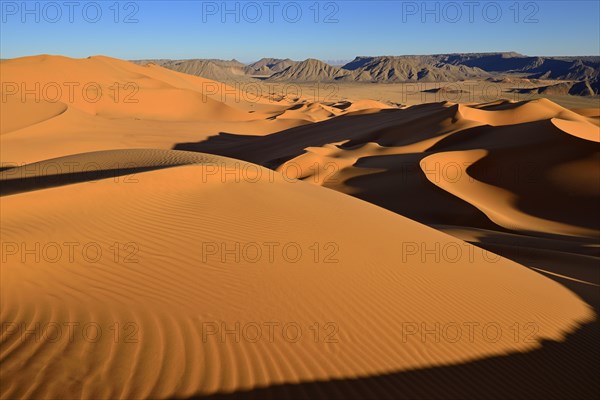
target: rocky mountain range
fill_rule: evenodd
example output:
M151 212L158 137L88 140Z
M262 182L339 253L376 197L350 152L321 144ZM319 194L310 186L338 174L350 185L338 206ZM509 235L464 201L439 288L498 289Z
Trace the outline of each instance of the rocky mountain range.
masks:
M309 59L302 61L295 61L288 59L265 58L250 64L245 64L235 60L196 59L188 60L140 60L136 63L155 63L170 69L219 81L235 81L260 78L269 81L322 82L334 81L353 82L376 82L389 83L419 81L428 82L448 82L472 79L490 79L496 76L511 74L526 78L574 81L548 90L577 94L599 94L598 84L600 76L600 57L594 56L568 57L547 57L527 56L513 52L500 53L470 53L394 56L360 56L340 67L331 65L317 59Z

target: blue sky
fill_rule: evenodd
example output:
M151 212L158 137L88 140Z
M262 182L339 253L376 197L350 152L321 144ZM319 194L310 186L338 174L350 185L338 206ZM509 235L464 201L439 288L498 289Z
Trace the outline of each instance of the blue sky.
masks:
M100 54L127 59L156 58L216 58L252 61L266 56L299 59L311 58L327 59L351 59L358 55L387 55L465 52L514 51L530 55L600 55L600 10L599 1L444 1L319 1L311 0L281 1L114 1L11 1L1 0L0 58L8 58L45 53L79 57Z

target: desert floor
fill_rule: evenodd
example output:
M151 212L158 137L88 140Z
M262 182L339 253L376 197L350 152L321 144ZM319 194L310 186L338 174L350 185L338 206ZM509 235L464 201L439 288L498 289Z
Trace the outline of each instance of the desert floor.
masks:
M555 85L562 81L530 79L513 77L488 80L477 80L454 82L375 83L353 82L274 82L248 78L220 83L214 83L214 88L221 86L237 89L239 100L253 101L256 97L274 95L273 98L278 99L284 97L290 100L298 98L316 102L330 102L361 99L368 99L399 106L438 102L448 102L468 104L486 103L502 100L509 100L515 102L546 98L564 107L571 108L597 108L600 100L598 96L575 96L563 94L537 94L532 89ZM224 91L220 99L235 98L234 91ZM216 91L211 84L205 84L208 93Z

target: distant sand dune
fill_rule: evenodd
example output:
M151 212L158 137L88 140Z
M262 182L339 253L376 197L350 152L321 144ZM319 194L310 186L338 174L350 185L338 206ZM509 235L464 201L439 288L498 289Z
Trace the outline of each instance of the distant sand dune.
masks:
M12 133L3 139L0 155L4 163L24 164L69 154L120 148L170 148L176 143L201 139L223 132L250 135L263 135L365 109L370 113L387 106L373 101L348 102L352 106L345 109L336 107L336 103L326 104L316 103L305 96L282 98L265 91L247 93L244 89L252 91L253 87L231 86L199 77L173 71L154 65L143 66L103 56L98 56L82 59L43 55L2 61L0 68L7 90L3 104L0 134ZM65 150L64 143L68 141L71 145Z

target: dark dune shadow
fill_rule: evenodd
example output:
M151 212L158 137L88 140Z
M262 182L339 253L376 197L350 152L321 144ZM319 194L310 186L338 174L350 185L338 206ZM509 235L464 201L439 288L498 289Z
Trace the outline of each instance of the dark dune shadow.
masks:
M352 102L348 101L341 101L331 106L342 110L344 110L348 108L352 105Z
M363 157L356 162L355 167L379 169L385 169L381 172L350 178L343 182L347 186L353 188L353 196L417 221L426 224L440 224L473 226L480 228L504 231L504 229L494 223L482 212L470 204L440 188L428 180L418 163L430 153L412 153L410 154L388 155Z
M519 195L514 205L520 211L542 218L599 230L600 210L597 206L597 197L591 194L581 194L554 183L548 174L551 169L574 161L596 157L600 148L597 144L567 134L558 128L549 119L505 126L479 126L463 130L441 140L430 148L430 152L460 151L484 148L489 150L489 154L467 168L468 174L478 181L502 188ZM570 205L576 200L577 208Z
M557 274L573 279L581 280L588 283L576 283L583 286L577 289L576 293L590 304L595 300L594 295L600 293L600 259L597 254L593 255L589 255L560 251L552 249L545 249L529 247L521 247L498 243L493 236L488 236L480 239L480 242L476 243L470 242L474 245L503 256L526 266L536 268L550 273ZM559 282L566 286L565 281L572 282L566 279L559 279ZM582 251L589 251L586 248Z
M77 183L90 182L102 179L122 177L139 173L167 168L175 166L176 165L156 165L158 166L137 167L113 169L103 169L79 172L67 173L52 175L43 175L10 179L5 179L0 181L0 196L6 196L26 192L68 185Z
M441 88L435 88L423 90L420 92L427 93L441 93L439 92L446 93L454 94L465 93L469 93L468 91L460 90L447 89L443 87L439 87Z
M512 93L525 94L539 94L539 90L543 88L547 88L549 86L541 86L543 87L523 88L512 88L508 89L508 92Z
M176 143L172 149L207 153L240 159L262 165L279 166L274 164L274 160L288 160L304 153L305 147L320 146L333 142L348 141L347 146L353 146L371 141L383 146L390 145L392 141L396 145L410 144L428 138L427 133L416 124L432 125L431 118L445 119L455 113L454 109L444 107L442 102L413 107L408 115L406 110L398 109L381 110L375 114L353 115L345 115L315 124L308 124L263 136L251 136L222 133L199 142ZM437 135L437 129L430 128L432 136ZM407 127L412 127L414 132L409 132ZM405 126L407 131L403 132Z

